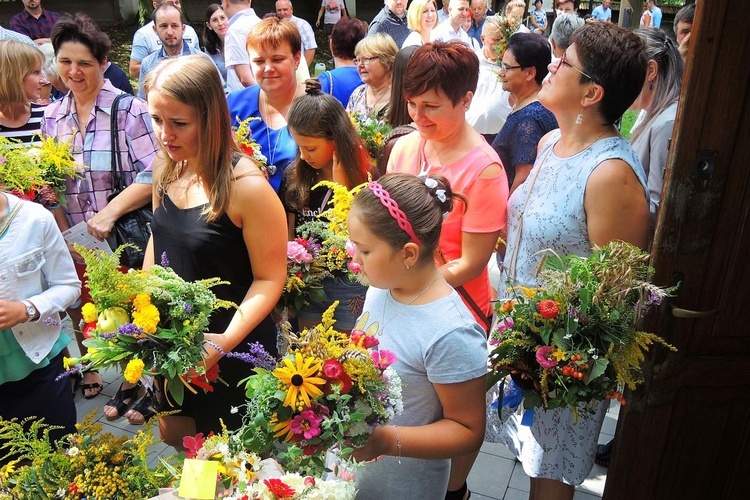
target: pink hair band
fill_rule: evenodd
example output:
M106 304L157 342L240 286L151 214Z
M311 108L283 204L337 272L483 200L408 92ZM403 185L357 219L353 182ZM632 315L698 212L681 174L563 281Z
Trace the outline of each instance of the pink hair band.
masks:
M376 181L371 181L368 186L368 189L372 191L381 202L383 206L387 208L390 214L396 221L399 227L418 245L420 245L420 241L414 232L412 227L406 215L399 207L396 201L392 199L389 193L383 188L381 184Z

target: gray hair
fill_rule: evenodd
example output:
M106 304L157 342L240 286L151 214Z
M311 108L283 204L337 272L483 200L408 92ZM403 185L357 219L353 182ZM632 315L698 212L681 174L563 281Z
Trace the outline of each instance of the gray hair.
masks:
M570 44L570 39L574 31L585 24L585 21L576 14L566 13L558 16L554 22L551 30L550 37L554 42L556 47L563 51L567 49Z
M644 43L647 60L654 60L659 68L655 82L654 95L646 116L636 129L632 131L630 141L631 143L637 139L641 132L647 129L649 124L666 108L679 98L683 77L684 61L675 42L664 33L660 28L647 27L638 29L633 32L640 37Z

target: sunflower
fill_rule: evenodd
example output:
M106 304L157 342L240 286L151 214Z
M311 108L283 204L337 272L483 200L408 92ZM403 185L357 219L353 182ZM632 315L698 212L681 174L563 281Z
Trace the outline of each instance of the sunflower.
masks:
M288 442L294 436L294 432L291 429L291 419L283 421L278 421L278 415L274 414L273 418L271 419L270 424L274 432L274 437L276 438L284 436L284 442Z
M310 397L316 397L322 395L322 390L317 386L322 386L327 382L323 379L315 376L319 371L321 366L321 362L311 357L303 358L302 353L296 353L294 362L288 358L283 359L283 367L277 368L273 371L273 375L282 383L288 386L287 392L283 405L295 408L298 406L310 406Z

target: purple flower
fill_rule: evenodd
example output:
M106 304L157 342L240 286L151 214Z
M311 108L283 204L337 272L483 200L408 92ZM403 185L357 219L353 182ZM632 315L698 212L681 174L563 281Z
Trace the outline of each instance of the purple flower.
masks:
M61 324L59 320L55 319L52 317L48 317L44 319L44 324L48 326L56 326Z
M252 343L248 343L249 350L245 352L232 352L226 353L226 357L231 358L235 358L254 366L268 370L272 370L276 365L276 359L268 353L258 341Z
M509 316L508 316L498 323L497 328L497 332L500 333L507 330L512 330L515 324L513 318Z
M663 299L661 295L657 293L653 292L651 292L647 300L649 305L660 305Z
M186 314L190 314L192 311L192 306L190 303L186 302L184 304L184 310Z
M160 263L162 267L169 267L169 262L166 251L162 253L160 259Z
M132 323L126 323L117 328L117 332L120 334L133 336L142 334L144 332L138 327Z

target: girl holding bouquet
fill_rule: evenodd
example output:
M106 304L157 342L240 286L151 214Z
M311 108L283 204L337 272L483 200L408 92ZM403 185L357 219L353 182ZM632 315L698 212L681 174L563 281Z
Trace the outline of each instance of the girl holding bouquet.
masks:
M320 82L316 79L308 79L306 83L306 93L294 101L287 116L288 129L299 149L299 153L286 172L280 191L281 198L287 212L289 239L295 238L297 228L303 223L314 219L327 208L332 198L332 188L324 186L312 189L320 181L331 181L342 185L349 189L366 182L371 171L371 162L366 150L343 106L333 96L321 92ZM322 313L337 299L341 302L334 315L337 329L347 331L353 329L355 321L360 312L366 289L360 284L351 281L342 273L324 280L323 285L327 301L312 304L299 314L300 326L312 326L320 322Z
M279 299L286 275L286 238L283 207L261 171L250 159L241 155L234 140L222 84L213 64L198 56L184 56L163 62L147 76L145 85L149 109L162 151L154 162L154 208L153 233L148 246L145 267L166 259L170 267L186 280L192 281L214 277L230 282L214 289L218 297L238 304L238 309L221 310L212 314L203 362L207 371L221 359L219 375L227 384L214 384L212 392L186 393L180 413L161 418L159 423L162 440L182 450L182 437L200 432L221 432L220 419L230 428L240 427L240 415L230 411L244 402L244 390L237 387L238 381L250 374L251 367L235 357L220 358L227 353L247 352L249 342L258 341L272 354L276 353L276 331L269 314ZM160 409L174 410L166 396L161 394ZM190 368L186 377L197 377L196 371Z
M350 237L356 248L354 259L370 283L362 315L356 328L378 336L382 356L396 355L397 361L392 365L403 382L403 413L393 418L390 425L376 428L364 447L354 450L356 460L370 461L357 475L358 499L387 498L391 499L442 498L446 495L452 458L478 452L484 437L485 405L484 401L486 362L484 333L457 293L446 281L435 263L434 254L437 250L443 218L452 209L454 196L446 179L439 176L421 178L406 174L392 174L370 184L356 195L348 219ZM463 498L468 495L465 485L445 498Z

